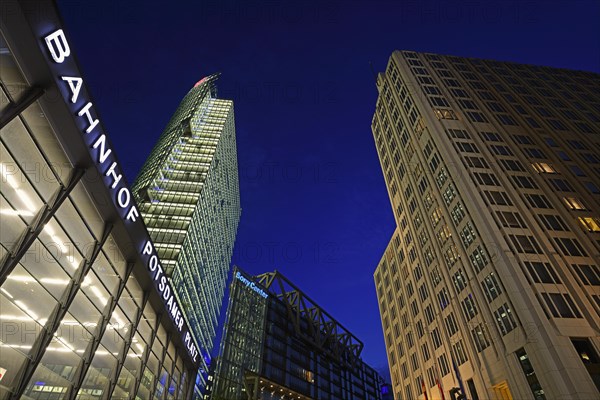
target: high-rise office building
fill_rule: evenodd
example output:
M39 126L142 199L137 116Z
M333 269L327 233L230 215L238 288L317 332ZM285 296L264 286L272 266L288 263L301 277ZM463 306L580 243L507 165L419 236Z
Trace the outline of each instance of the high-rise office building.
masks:
M395 399L439 399L462 394L469 399L598 399L600 384L600 75L592 73L396 50L391 56L386 71L377 77L378 98L372 128L397 227L374 274Z
M2 0L0 16L0 400L32 399L47 400L70 399L190 399L199 365L199 353L181 313L182 306L173 295L173 286L161 281L160 263L122 170L121 163L97 113L97 109L75 59L75 49L52 0L23 1Z
M206 359L211 352L215 336L240 215L240 205L233 102L216 98L216 75L212 75L199 81L184 98L156 144L134 184L134 196L140 206L140 212L147 226L156 248L166 274L176 289L177 295L183 305L185 315ZM207 366L203 364L202 370L207 373Z
M383 392L387 389L378 373L359 358L364 344L285 277L277 271L252 277L238 268L234 268L224 332L219 355L206 398L214 400L301 400L316 399L339 400L382 400Z

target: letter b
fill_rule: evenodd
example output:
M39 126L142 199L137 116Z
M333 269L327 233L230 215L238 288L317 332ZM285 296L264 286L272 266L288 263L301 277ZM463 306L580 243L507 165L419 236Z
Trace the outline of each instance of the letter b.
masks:
M70 54L70 48L67 42L66 38L62 29L60 29L45 37L45 41L54 61L58 63L62 63Z

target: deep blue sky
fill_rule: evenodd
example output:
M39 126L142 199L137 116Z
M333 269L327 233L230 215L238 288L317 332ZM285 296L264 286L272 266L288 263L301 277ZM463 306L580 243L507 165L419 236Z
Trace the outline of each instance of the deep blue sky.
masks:
M518 62L600 72L600 1L499 1L438 2L426 1L307 1L259 3L211 0L185 5L174 2L127 1L113 4L59 0L59 6L75 53L130 184L183 96L202 76L221 71L218 96L235 100L235 107L242 213L233 262L253 274L279 269L366 344L362 356L373 367L385 367L387 363L372 274L395 227L370 128L377 94L369 61L377 72L383 70L394 48Z

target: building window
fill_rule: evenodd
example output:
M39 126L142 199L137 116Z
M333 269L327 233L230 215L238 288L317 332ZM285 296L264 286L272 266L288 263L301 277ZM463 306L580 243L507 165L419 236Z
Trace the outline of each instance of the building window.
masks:
M533 236L523 235L508 235L514 251L517 253L526 254L542 254L542 251L537 242Z
M476 306L471 294L468 295L468 296L461 301L461 304L463 312L467 320L469 321L473 318L478 314Z
M579 217L578 219L581 224L587 231L592 232L600 232L600 220L599 218L587 217Z
M456 320L453 313L451 311L450 314L445 318L444 319L446 330L449 337L453 335L458 332L458 326L456 322Z
M494 186L500 186L500 183L496 176L490 173L481 173L478 172L474 173L475 180L479 185Z
M530 136L526 135L513 135L513 139L517 144L528 145L526 144L533 145L534 143L532 141Z
M489 346L490 344L484 325L480 323L471 330L472 338L478 352L480 352Z
M513 181L516 187L526 189L537 189L538 187L535 183L532 178L528 176L515 175L510 177Z
M438 292L437 296L441 311L442 310L444 310L449 304L449 294L446 288L444 287Z
M413 353L410 358L411 360L411 364L413 371L414 372L416 372L418 370L419 366L418 358L416 353Z
M485 250L484 250L478 245L477 247L470 256L471 262L474 268L477 272L481 272L481 271L488 263L488 259Z
M479 112L473 111L465 111L465 113L470 121L472 122L481 123L487 123L489 122L485 115Z
M512 205L512 203L505 192L495 191L484 191L485 196L489 205Z
M460 340L458 342L452 345L452 350L453 358L455 361L457 365L461 365L465 362L467 361L467 357L466 352L464 348L463 342L464 341Z
M541 162L539 163L533 163L532 166L535 171L539 173L544 173L553 174L557 173L556 169L550 164Z
M509 147L502 145L491 145L490 148L493 153L497 155L510 156L514 155L513 154Z
M575 264L571 266L580 280L582 284L587 285L596 286L600 286L600 268L596 265L585 265Z
M564 255L571 256L588 256L584 250L577 240L570 238L554 238L555 242L561 250Z
M519 213L514 212L496 211L496 214L500 222L503 227L514 228L526 228L526 225Z
M522 164L518 161L510 159L502 159L498 160L503 169L507 171L522 172L526 171Z
M430 354L429 349L427 343L425 343L421 346L422 356L423 354L423 359L426 361L430 359Z
M453 110L445 109L435 109L434 112L435 115L438 120L446 119L453 120L457 120L457 119L456 115Z
M573 192L574 190L572 186L566 181L562 179L549 179L549 181L554 189L557 191L566 192Z
M546 229L556 231L567 231L569 230L561 218L557 215L553 215L539 214L539 217L543 224Z
M480 134L484 140L494 142L501 142L503 141L500 136L496 133L492 132L481 132Z
M524 349L525 348L521 348L515 353L519 361L521 367L525 375L527 381L536 400L545 400L546 397L542 388L538 380L535 372L527 354Z
M456 247L453 243L448 248L444 254L444 259L449 270L450 269L456 264L456 263L460 257L460 256Z
M436 326L431 332L431 338L435 349L439 348L442 345L441 336L439 332L439 330Z
M475 240L476 234L475 236L475 231L472 225L468 222L467 223L465 227L464 227L460 233L461 239L464 245L465 249L467 249L470 244Z
M549 203L547 197L541 194L525 194L525 198L531 207L538 208L552 208Z
M446 355L445 353L438 357L438 362L440 369L440 374L442 377L446 375L450 372L449 366Z
M535 148L523 148L522 151L530 158L535 158L542 159L546 158L546 156L541 149Z
M452 278L455 288L457 294L461 292L467 285L467 279L465 275L462 270L463 269L459 269L452 277Z
M447 171L446 171L445 167L442 167L436 178L436 181L438 188L441 188L446 181L447 181L448 177ZM424 190L420 193L423 194Z
M510 309L506 303L505 303L493 313L496 319L497 324L502 334L505 335L509 332L513 330L517 325L512 313Z
M571 165L570 168L572 173L577 176L580 177L585 177L586 175L581 169L579 166L575 165Z
M584 210L588 209L586 207L580 199L573 197L566 197L562 199L564 200L564 201L571 210Z
M489 166L486 160L480 157L466 156L464 158L466 162L467 165L472 168L489 168Z
M459 139L471 139L471 138L467 131L460 129L448 129L447 131L447 135L452 138Z
M557 151L559 158L564 161L571 161L571 159L569 155L566 152L562 151Z
M451 215L452 219L455 225L457 225L461 222L465 215L465 211L462 204L459 201L453 209L452 208Z
M548 309L554 318L581 318L581 314L575 305L569 294L565 293L540 293L545 302Z
M495 299L503 292L494 272L493 273L488 274L481 283L481 285L485 294L487 301L491 303Z
M453 184L451 183L450 183L447 189L444 191L443 196L446 205L450 205L452 201L456 196L456 192Z
M527 272L528 280L534 283L545 283L560 284L561 281L550 264L549 263L535 262L523 262L524 265Z
M598 188L598 186L592 182L584 182L585 187L587 188L590 193L595 194L600 194L600 188Z

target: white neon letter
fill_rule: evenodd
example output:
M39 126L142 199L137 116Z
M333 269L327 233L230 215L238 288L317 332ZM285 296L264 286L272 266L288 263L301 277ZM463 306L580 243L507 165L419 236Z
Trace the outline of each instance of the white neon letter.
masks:
M134 222L138 219L136 219L139 215L139 214L136 207L134 206L132 206L127 214L126 219Z
M118 205L122 208L126 208L129 204L131 197L130 190L126 187L122 187L119 191L117 195L117 199Z
M85 114L87 118L90 125L86 130L86 133L90 133L95 127L99 122L98 118L93 120L90 111L89 111L93 103L89 102L78 112L78 116L82 116Z
M105 141L106 143L106 138L105 134L101 134L93 145L94 150L100 146L100 149L98 162L102 164L107 158L111 152L112 150L110 149L106 150Z
M117 177L115 170L117 164L118 163L114 162L113 163L106 173L105 176L107 176L112 175L112 176L114 180L113 184L111 186L112 189L114 189L122 178L122 174L119 174Z
M150 255L152 252L152 245L150 241L148 240L145 245L142 253L148 255Z
M45 37L45 41L54 61L58 63L62 63L70 54L70 49L65 37L62 29L60 29Z
M71 102L74 103L76 102L83 82L82 78L78 77L69 77L65 76L60 78L63 78L61 79L67 82L70 88L72 93Z

